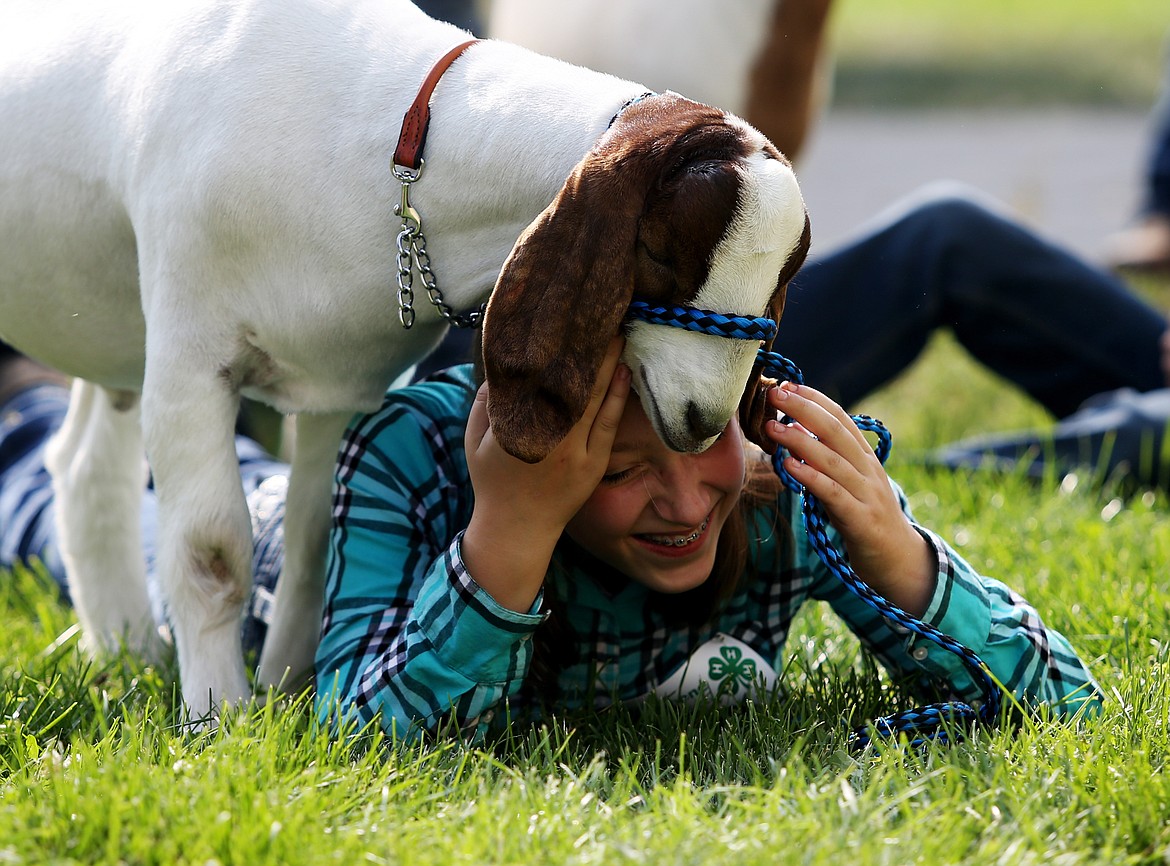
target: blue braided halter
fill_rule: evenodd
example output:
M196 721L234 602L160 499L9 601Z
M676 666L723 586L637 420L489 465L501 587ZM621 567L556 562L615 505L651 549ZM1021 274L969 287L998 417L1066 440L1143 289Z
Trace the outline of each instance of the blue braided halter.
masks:
M850 748L860 750L871 744L873 735L890 739L904 734L913 746L931 740L946 744L950 739L950 731L959 732L973 722L993 724L1000 711L1000 689L986 665L973 651L936 628L907 613L878 594L853 571L845 554L837 550L829 538L827 516L821 503L783 469L784 450L778 448L772 459L774 469L784 486L801 496L803 525L820 559L855 595L884 618L958 656L982 688L984 699L973 706L961 701L938 703L884 717L851 733ZM770 340L777 331L777 323L767 318L731 316L694 308L678 306L665 307L634 301L627 317L702 333L745 340ZM803 376L799 368L784 356L760 347L756 361L768 377L803 384ZM882 464L886 462L892 446L892 436L880 421L864 415L853 415L852 419L861 430L875 433L877 437L876 455ZM791 422L787 415L780 423Z
M777 331L777 322L765 317L743 317L727 315L691 307L654 305L640 301L633 301L629 308L629 316L654 324L661 324L701 333L743 340L768 340L774 337Z

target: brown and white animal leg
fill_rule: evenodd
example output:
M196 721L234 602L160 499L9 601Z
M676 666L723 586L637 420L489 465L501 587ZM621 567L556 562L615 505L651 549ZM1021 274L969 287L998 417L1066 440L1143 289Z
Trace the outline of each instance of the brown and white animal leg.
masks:
M83 645L91 652L112 652L122 644L151 661L159 660L165 649L151 613L142 551L140 515L147 475L139 420L138 395L131 392L115 392L79 379L74 381L66 419L47 447L46 462L53 480L58 537L72 598L81 624Z
M290 690L299 687L311 673L321 626L324 586L324 566L330 519L332 478L340 436L351 413L332 414L301 414L296 417L296 442L284 521L285 554L282 572L276 588L273 619L269 626L256 678L257 691L272 688Z
M832 0L781 0L776 4L768 34L748 77L748 86L744 106L738 109L745 118L763 133L793 162L798 159L823 102L831 73L830 60L822 50ZM696 41L701 40L701 34L696 31Z
M193 718L242 702L251 695L244 669L241 642L241 617L251 586L252 533L234 446L233 431L239 400L228 378L208 362L206 352L148 332L147 362L143 396L143 428L159 504L159 571L177 651L185 706ZM157 331L174 335L182 330L159 327Z

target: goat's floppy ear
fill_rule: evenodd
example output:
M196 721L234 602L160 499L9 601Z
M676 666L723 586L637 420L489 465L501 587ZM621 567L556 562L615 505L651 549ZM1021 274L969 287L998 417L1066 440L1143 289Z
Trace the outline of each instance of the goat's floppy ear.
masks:
M520 236L502 270L488 304L483 324L483 358L490 391L488 410L492 432L505 450L528 463L539 462L561 441L583 413L607 347L619 330L633 295L633 268L638 218L645 197L611 172L593 170L587 158L576 168L557 197Z
M737 133L723 123L723 112L685 100L675 94L663 94L627 107L572 172L555 199L520 236L498 278L484 318L483 356L490 393L488 415L495 437L508 452L530 463L544 459L582 416L610 339L617 336L636 287L639 239L649 201L654 208L681 183L726 185L726 177L685 174L671 187L658 181L715 137L734 143ZM705 232L717 240L724 224Z
M769 419L775 417L775 412L769 412L766 400L767 391L776 381L764 376L761 365L755 364L739 406L738 415L741 428L746 437L771 455L776 447L764 433L764 426ZM803 264L810 245L810 223L806 213L804 230L800 239L790 254L778 279L777 289L768 306L768 316L778 323L781 319L788 285ZM765 347L771 349L771 341Z

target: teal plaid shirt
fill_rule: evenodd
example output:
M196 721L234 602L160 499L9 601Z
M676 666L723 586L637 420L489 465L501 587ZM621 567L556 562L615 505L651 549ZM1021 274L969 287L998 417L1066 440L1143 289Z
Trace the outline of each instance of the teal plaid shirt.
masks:
M721 634L747 645L778 670L792 619L807 600L824 600L888 670L961 700L978 700L981 691L956 656L890 623L847 590L821 563L802 529L799 498L784 490L777 506L792 535L761 520L750 553L753 575L707 624L689 626L666 621L648 590L636 582L604 580L558 553L541 594L527 613L507 610L476 584L461 560L460 543L472 511L472 492L464 451L464 430L475 388L470 367L458 367L420 384L388 393L380 411L353 420L341 445L335 482L323 630L316 661L320 713L368 722L379 714L383 727L402 736L433 728L454 715L467 730L482 733L507 701L510 712L523 712L532 698L521 689L532 661L532 635L541 624L544 595L556 593L576 642L576 656L559 672L557 704L567 708L643 698L681 669L701 645ZM933 532L917 527L937 552L938 586L923 619L980 654L997 678L1027 705L1047 704L1066 715L1099 702L1099 689L1063 635L1046 628L1035 610L1005 585L980 575Z

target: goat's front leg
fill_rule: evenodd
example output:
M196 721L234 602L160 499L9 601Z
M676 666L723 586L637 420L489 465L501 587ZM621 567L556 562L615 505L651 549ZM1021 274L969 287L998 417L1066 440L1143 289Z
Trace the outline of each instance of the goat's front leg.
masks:
M140 515L147 476L140 426L137 393L113 392L79 379L73 383L69 408L63 423L46 450L46 463L52 477L58 538L72 598L82 629L82 645L92 653L114 651L122 644L151 661L158 661L165 649L152 615L146 585L141 539Z
M285 551L282 571L276 588L272 621L269 626L256 677L257 689L295 690L307 680L311 672L320 632L323 604L325 555L330 517L331 487L340 436L351 413L297 415L295 447L284 524Z
M251 587L252 534L234 446L234 424L240 400L228 382L202 356L170 344L154 355L149 350L143 396L143 429L159 504L158 569L178 656L184 704L192 719L219 711L224 704L239 704L251 695L243 665L240 618Z

